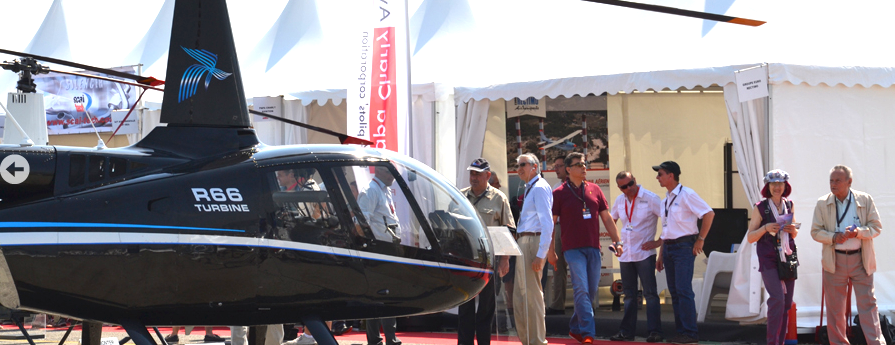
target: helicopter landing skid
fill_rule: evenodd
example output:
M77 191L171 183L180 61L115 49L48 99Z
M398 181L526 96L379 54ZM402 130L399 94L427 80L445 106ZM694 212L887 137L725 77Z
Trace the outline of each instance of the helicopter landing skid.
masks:
M330 330L323 321L321 321L319 317L314 316L302 318L305 327L309 329L314 338L317 342L318 345L338 345L333 335Z
M137 320L130 319L126 320L120 320L120 324L125 330L135 345L157 345L144 324ZM163 341L162 339L163 345L167 345Z

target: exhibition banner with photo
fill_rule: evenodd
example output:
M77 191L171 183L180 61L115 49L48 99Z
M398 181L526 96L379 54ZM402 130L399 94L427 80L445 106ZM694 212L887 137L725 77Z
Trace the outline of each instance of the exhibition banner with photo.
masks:
M594 101L583 101L581 96L574 99L529 98L506 101L507 117L506 121L508 188L511 207L517 212L521 209L525 186L515 171L516 160L520 153L534 153L542 163L542 176L552 186L557 186L560 182L554 168L555 159L566 157L571 152L586 153L587 181L599 185L604 195L608 198L611 185L608 157L608 114L604 106L593 106ZM615 260L608 260L613 254L607 250L612 240L601 222L600 227L600 241L604 252L603 268L613 268ZM601 275L601 287L612 283L612 274L605 269Z
M38 91L43 93L49 135L87 133L93 133L93 125L99 132L110 132L114 130L111 115L113 111L129 109L137 102L139 90L134 86L103 80L78 76L50 73L52 74L34 76ZM112 70L133 74L137 74L135 66L112 68ZM94 75L110 78L115 78L105 74L80 70L78 73Z
M406 7L406 1L392 1L386 2L375 0L369 2L370 6L364 19L352 44L357 55L352 58L353 62L350 68L350 83L348 89L348 103L347 134L356 137L372 141L376 148L398 151L398 130L408 114L410 94Z

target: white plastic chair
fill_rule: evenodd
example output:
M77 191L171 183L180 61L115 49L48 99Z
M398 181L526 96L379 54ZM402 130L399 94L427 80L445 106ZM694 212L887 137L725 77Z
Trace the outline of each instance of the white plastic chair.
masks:
M707 314L710 314L710 303L713 297L719 293L728 294L731 285L732 273L736 266L736 254L713 251L708 258L706 270L702 284L702 289L695 294L697 310L697 322L704 322Z

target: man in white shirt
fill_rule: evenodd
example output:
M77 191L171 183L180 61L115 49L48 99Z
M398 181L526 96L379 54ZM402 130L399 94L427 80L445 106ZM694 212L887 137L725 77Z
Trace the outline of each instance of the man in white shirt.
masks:
M374 176L367 189L359 194L357 202L374 235L377 240L395 243L400 243L399 220L396 213L391 186L395 178L386 166L374 166ZM379 330L381 325L385 338L384 345L400 345L401 341L395 336L396 324L396 318L384 318L380 319L367 319L367 345L383 345Z
M660 315L660 305L655 274L656 264L656 249L662 245L662 239L656 239L657 222L661 214L661 200L656 194L637 184L636 180L630 172L622 171L616 177L617 186L623 193L616 198L610 213L615 221L622 220L620 231L621 240L626 249L619 258L625 301L624 315L617 335L610 337L611 341L626 341L633 340L636 332L638 301L637 302L638 276L643 288L643 296L647 303L647 326L649 334L646 342L659 342L663 340Z
M514 289L514 311L518 337L523 345L547 345L546 337L544 296L540 280L546 260L555 263L556 258L552 244L554 223L552 217L553 194L549 184L540 175L539 162L535 154L527 153L518 157L516 169L519 176L526 183L522 209L520 213L517 231L518 237L517 241L523 255L517 259Z
M358 204L374 235L377 240L396 243L400 243L399 221L395 211L395 206L391 186L395 178L386 166L376 166L374 170L374 177L371 181L367 189L360 193L358 197Z
M666 280L671 294L676 326L678 335L669 338L669 342L687 344L698 343L698 331L696 321L697 316L692 281L695 257L700 254L714 217L714 211L691 189L679 184L680 167L676 162L667 161L652 167L657 173L657 179L661 186L667 189L666 196L662 205L662 234L663 246L657 258L656 267L659 271L667 267ZM703 220L701 229L696 228L699 217Z

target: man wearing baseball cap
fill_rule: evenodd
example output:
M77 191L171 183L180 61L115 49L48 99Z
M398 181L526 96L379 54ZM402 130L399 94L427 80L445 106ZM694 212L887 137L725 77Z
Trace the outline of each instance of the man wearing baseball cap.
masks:
M515 223L512 216L508 199L505 194L498 189L490 186L489 181L492 175L488 161L483 158L478 158L468 166L470 187L463 188L461 191L473 205L486 226L506 226L515 229ZM478 296L478 307L477 311L475 298L458 307L458 345L473 345L476 339L479 345L490 345L491 330L496 308L494 281L500 279L490 279ZM498 256L498 272L501 277L507 274L509 267L508 256Z
M661 186L667 188L666 197L661 204L662 222L662 236L663 244L657 258L656 267L658 272L667 267L666 278L672 299L677 335L668 339L673 343L698 343L697 315L692 285L695 257L701 252L715 214L710 206L697 195L695 191L680 184L679 179L681 172L680 166L675 161L667 161L652 167L657 173L657 179ZM700 217L703 221L701 229L697 229L697 221Z

